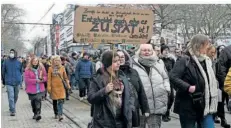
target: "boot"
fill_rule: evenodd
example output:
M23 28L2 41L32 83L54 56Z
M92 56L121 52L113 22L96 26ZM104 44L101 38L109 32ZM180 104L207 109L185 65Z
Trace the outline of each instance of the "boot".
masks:
M230 128L230 127L229 123L228 125L226 119L222 119L221 122L221 126L225 128Z
M62 121L63 120L63 116L61 115L59 115L59 121Z
M36 121L38 121L42 118L40 114L37 114L36 117Z

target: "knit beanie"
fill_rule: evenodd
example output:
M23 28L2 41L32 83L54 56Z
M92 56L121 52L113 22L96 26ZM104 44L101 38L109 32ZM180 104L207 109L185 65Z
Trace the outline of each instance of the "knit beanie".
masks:
M113 55L113 51L109 50L111 51L107 51L103 52L102 57L102 63L105 69L111 66L112 64ZM114 57L118 56L118 55L115 51L114 53Z
M169 50L169 47L166 45L162 45L161 48L161 52L162 54L164 50L167 49Z

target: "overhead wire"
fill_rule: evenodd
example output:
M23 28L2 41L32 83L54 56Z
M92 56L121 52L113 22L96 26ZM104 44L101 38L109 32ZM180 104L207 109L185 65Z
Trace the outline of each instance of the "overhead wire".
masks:
M39 18L41 19L36 23L39 23L51 10L53 8L55 4L53 3L46 13L41 17L43 18ZM33 26L30 31L32 31L35 27L36 26Z

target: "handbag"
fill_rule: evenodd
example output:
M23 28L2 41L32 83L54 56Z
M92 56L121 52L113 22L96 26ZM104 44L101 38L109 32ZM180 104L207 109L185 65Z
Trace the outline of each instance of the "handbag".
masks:
M68 87L66 81L64 81L64 80L58 72L58 76L61 78L64 88L64 89L68 90Z
M199 111L203 111L205 106L204 103L205 102L204 99L204 94L201 92L198 92L194 93L190 94L190 95L192 98L194 108Z

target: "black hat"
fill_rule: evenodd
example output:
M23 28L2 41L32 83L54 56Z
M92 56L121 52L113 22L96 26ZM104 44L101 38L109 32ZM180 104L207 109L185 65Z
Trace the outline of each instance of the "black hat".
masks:
M74 52L73 52L71 56L73 57L74 56L78 54Z
M113 51L109 50L111 51L107 51L103 52L102 57L102 63L105 69L111 66L112 64L113 55ZM115 52L114 53L114 57L117 56L119 55Z
M166 49L170 50L168 49L170 48L166 45L162 45L161 48L161 53Z

